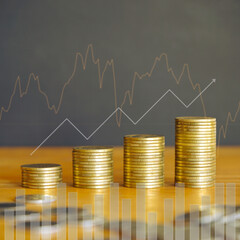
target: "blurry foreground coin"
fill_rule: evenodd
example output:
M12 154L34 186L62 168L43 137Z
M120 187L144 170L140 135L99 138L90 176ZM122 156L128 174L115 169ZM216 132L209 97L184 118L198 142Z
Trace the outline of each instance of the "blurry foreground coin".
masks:
M24 200L26 203L35 204L41 204L50 203L56 201L56 197L51 195L37 194L31 194L29 195L25 195L17 196L16 199L17 202L24 203Z

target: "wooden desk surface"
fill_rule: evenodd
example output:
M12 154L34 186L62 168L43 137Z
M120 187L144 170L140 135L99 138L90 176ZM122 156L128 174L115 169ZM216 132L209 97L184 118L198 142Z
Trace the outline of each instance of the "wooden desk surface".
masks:
M21 174L20 165L30 163L38 163L49 162L61 164L63 169L63 180L67 185L67 192L78 192L78 205L82 206L90 203L94 212L94 198L96 194L103 194L104 198L104 216L109 219L109 203L110 189L103 189L99 190L74 188L72 185L72 165L71 148L67 147L45 147L40 149L32 156L29 155L33 149L29 147L13 148L0 148L0 198L0 202L5 202L14 201L16 193L16 189L21 189ZM157 222L163 222L164 218L164 199L169 198L173 199L173 204L175 197L174 176L174 147L167 147L165 154L165 183L164 187L153 189L146 189L146 212L157 212ZM220 147L217 156L217 183L236 183L236 203L240 205L240 193L239 189L240 179L240 147ZM122 199L131 199L131 210L132 218L135 219L136 215L136 189L127 188L123 187L123 152L121 147L114 148L114 182L119 184L119 218L121 218L122 208ZM201 189L191 189L185 188L185 207L186 211L190 209L190 204L201 204L202 196L206 195L211 197L211 202L214 204L215 188ZM56 190L41 190L25 189L26 194L41 193L56 194ZM3 233L3 222L0 226L2 228L0 232ZM0 239L4 239L1 235Z

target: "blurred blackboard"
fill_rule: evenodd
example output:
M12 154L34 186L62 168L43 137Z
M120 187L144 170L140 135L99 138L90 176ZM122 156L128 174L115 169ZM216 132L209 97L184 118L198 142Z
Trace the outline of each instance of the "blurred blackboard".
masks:
M12 1L2 0L0 4L0 109L0 145L38 145L46 139L43 145L122 144L122 138L125 134L136 133L153 133L166 135L166 144L174 145L174 117L184 115L212 116L217 118L218 128L218 143L223 144L240 144L239 136L240 132L239 94L240 72L240 1L234 0L225 1L209 0L193 1L189 0L119 1L108 0L86 1ZM208 85L210 86L194 102L190 104ZM216 83L210 84L212 79L216 79ZM50 136L57 127L60 127ZM123 110L124 114L119 109Z

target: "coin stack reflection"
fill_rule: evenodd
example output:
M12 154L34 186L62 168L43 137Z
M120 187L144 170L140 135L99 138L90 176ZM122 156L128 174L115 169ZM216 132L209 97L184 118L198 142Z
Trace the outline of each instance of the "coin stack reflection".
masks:
M124 137L124 187L133 187L155 188L163 185L164 181L164 156L165 140L164 136L152 135L148 135L139 134L135 135L128 135Z
M113 148L104 146L82 146L74 148L72 153L73 157L73 183L74 187L85 188L105 188L109 187L113 181Z
M61 165L57 164L51 164L44 163L40 164L31 164L23 165L21 166L22 172L22 186L28 188L34 188L41 189L50 188L54 188L58 186L58 184L62 182L62 169Z
M176 126L175 147L175 183L183 183L187 187L198 188L202 188L209 187L213 186L215 182L216 172L216 118L200 117L178 117L175 121Z

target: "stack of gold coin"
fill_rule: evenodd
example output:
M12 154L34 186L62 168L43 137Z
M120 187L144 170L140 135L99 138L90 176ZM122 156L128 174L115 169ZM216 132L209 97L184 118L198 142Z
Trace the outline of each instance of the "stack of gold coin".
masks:
M128 135L124 137L124 187L132 187L155 188L163 185L164 181L164 156L165 140L164 136L152 135L140 134L135 135Z
M175 182L184 184L187 187L198 188L202 188L209 187L213 186L215 182L216 172L216 119L207 117L178 117L175 122L176 126L175 147Z
M73 155L73 183L74 187L85 188L105 188L109 187L113 181L113 157L112 159L113 152L113 148L106 146L82 146L73 148L72 157Z
M31 164L23 165L21 166L22 172L22 186L28 188L37 188L41 189L50 188L54 188L58 186L58 184L62 182L62 169L61 165L57 164L45 163L41 163L43 164Z

